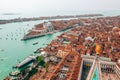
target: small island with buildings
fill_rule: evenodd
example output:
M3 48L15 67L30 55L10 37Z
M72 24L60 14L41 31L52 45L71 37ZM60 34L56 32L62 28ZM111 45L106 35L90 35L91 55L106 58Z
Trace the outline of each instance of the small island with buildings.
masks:
M49 34L51 34L58 31L67 30L52 41L44 48L39 48L37 51L38 56L30 56L28 57L23 61L14 66L14 68L20 68L31 63L31 65L27 66L24 70L22 69L19 73L18 71L11 74L14 76L8 76L3 80L12 80L10 79L14 78L17 80L120 80L120 16L116 16L112 17L108 17L88 18L76 19L66 20L50 21L38 24L27 34L24 36L23 40L24 40L41 36Z

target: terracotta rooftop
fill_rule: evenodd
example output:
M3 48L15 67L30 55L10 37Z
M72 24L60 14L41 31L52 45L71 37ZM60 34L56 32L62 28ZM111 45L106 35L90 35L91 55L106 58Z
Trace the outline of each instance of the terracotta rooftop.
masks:
M112 28L116 26L120 26L120 21L119 23L120 17L109 17L105 18L89 19L80 19L86 24L82 26L77 28L74 28L70 31L66 32L62 34L54 40L49 44L48 45L44 50L45 51L49 53L55 53L56 56L61 58L62 59L56 66L54 70L50 75L48 79L49 80L53 80L55 79L60 80L58 79L65 80L77 80L80 67L81 63L81 60L80 55L83 54L95 55L96 54L95 49L95 47L97 43L101 45L100 54L100 56L108 57L112 59L110 60L117 62L118 59L120 59L120 36L119 34L115 34L112 30ZM57 26L61 28L61 26L64 27L67 25L75 24L79 22L81 20L72 20L67 22L65 19L65 21L61 20L62 21L52 21L55 27L56 26ZM87 40L85 40L86 37L90 37L94 39L93 41ZM67 41L71 43L68 44L63 44L63 41ZM74 22L77 21L76 23ZM120 68L119 64L118 65ZM115 20L115 24L114 22Z
M81 62L80 55L77 54L73 52L72 52L68 54L62 59L62 60L56 67L56 68L47 80L54 80L55 79L62 80L60 79L65 80L70 80L74 79L77 80L79 71L80 70L80 66ZM61 76L64 75L65 75L65 77Z

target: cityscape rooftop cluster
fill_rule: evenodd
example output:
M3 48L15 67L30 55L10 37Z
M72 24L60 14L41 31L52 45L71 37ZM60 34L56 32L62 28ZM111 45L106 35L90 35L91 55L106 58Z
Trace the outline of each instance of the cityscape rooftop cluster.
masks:
M98 80L104 80L109 79L114 80L113 78L115 77L115 80L118 80L120 79L120 16L116 16L114 17L106 17L92 18L82 19L66 20L54 21L50 21L49 25L48 32L53 32L51 31L57 30L60 31L69 27L71 28L56 38L49 44L46 47L42 49L38 49L38 51L37 51L40 57L42 57L42 60L49 66L41 66L35 67L38 71L32 76L30 76L30 80L87 80L93 80L91 79L97 76L97 73L93 73L98 69ZM44 23L43 23L35 26L27 35L39 34L41 33L33 33L37 31L34 30L43 30ZM84 78L85 79L82 79L84 75L82 75L82 73L85 67L83 66L87 66L88 70L88 72ZM96 49L96 45L99 45L99 50L97 50ZM47 32L47 31L45 32L46 34ZM85 55L84 56L84 57L81 56ZM52 30L51 29L52 26ZM110 76L111 74L111 78Z

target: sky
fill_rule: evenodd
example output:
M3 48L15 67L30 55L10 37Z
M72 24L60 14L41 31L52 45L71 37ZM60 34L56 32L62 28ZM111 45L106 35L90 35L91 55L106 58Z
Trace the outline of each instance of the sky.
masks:
M71 11L71 10L75 11L80 10L78 11L83 10L116 10L120 9L120 0L0 0L0 13L3 12L3 13L7 12L16 13L24 13L22 12L30 13L32 12L37 13L39 11L45 11L43 12L48 11L46 12L53 11Z

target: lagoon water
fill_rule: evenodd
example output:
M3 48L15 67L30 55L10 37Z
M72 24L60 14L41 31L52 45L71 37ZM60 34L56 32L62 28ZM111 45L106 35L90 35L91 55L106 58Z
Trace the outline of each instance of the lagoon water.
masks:
M20 61L21 61L25 58L31 54L35 54L33 52L37 49L41 47L45 47L46 45L44 44L47 44L51 42L54 38L62 33L63 32L59 32L49 35L48 35L41 37L25 41L21 41L21 39L28 31L29 30L35 26L33 25L40 23L44 21L31 21L29 22L22 22L6 24L0 25L0 80L1 80L13 70L12 67L13 66ZM118 11L114 11L110 12L112 11L101 12L102 13L106 16L119 15L120 15L120 10ZM8 15L7 16L5 15L0 15L0 19L7 19L21 17L20 15L16 16L10 15L12 16ZM64 13L60 13L65 15L68 14L85 14L88 12L68 12L70 11ZM37 45L31 45L35 42L39 42L38 43ZM54 15L58 15L57 13ZM91 13L94 11L89 12ZM98 14L100 12L100 11L99 10ZM97 13L97 11L95 12ZM49 17L49 14L48 15Z

